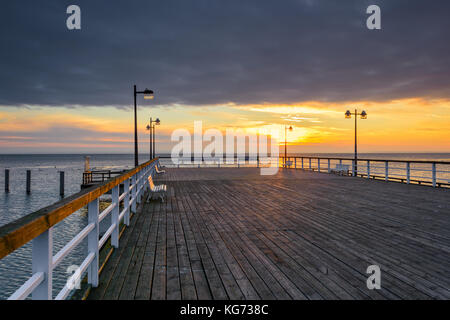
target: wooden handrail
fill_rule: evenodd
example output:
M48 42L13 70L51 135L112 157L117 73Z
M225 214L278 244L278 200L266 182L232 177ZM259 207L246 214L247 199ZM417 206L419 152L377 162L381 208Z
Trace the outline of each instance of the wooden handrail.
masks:
M62 220L76 211L82 208L92 201L99 197L154 162L159 160L155 158L130 170L119 176L110 179L100 184L83 190L58 202L22 217L10 223L0 227L0 259L6 256L38 236Z

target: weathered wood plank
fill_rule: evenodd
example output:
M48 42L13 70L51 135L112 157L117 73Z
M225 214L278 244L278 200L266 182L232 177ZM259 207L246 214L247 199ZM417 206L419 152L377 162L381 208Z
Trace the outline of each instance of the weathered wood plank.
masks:
M166 203L152 201L125 232L122 239L124 246L115 251L100 278L100 287L92 290L90 298L159 299L415 299L450 299L450 280L447 275L450 264L450 228L448 190L428 188L292 170L284 170L273 176L260 176L257 169L249 168L196 169L171 169L154 179L168 184L169 195ZM365 269L371 264L379 264L382 270L382 290L367 290Z

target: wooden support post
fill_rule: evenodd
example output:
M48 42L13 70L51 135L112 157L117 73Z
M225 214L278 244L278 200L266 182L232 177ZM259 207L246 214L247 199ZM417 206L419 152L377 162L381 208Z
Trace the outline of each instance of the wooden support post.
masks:
M301 169L304 170L304 159L302 156L301 161Z
M294 158L294 166L296 170L297 168L297 158Z
M59 184L60 196L64 197L62 196L64 196L64 183L65 185L64 177L65 179L64 174L65 174L64 171L61 171L59 172L60 176L60 186Z
M331 173L331 161L332 160L328 159L328 173Z
M94 253L94 258L90 265L88 269L88 283L95 287L99 286L98 285L99 257L99 200L98 198L88 203L88 223L94 223L95 225L94 229L88 234L88 254Z
M318 165L318 171L320 174L320 158L317 159Z
M313 159L309 158L309 170L313 169L312 168L311 162L312 160Z
M33 300L52 300L52 296L53 254L53 238L52 240L53 232L53 228L50 228L32 240L32 273L43 272L44 274L44 279L34 290L32 294Z
M27 170L26 173L26 191L28 195L31 191L31 170Z
M9 186L9 173L10 173L9 169L5 169L5 192L8 193L10 191Z
M120 247L119 246L119 184L112 189L112 203L116 205L115 206L112 211L111 216L111 225L115 224L114 230L112 231L111 238L111 245L116 248Z
M370 179L370 161L367 161L367 178Z

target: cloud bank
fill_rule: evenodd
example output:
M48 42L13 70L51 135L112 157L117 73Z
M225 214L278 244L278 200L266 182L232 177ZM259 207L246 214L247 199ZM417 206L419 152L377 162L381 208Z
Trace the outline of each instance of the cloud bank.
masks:
M0 105L13 106L33 105L68 106L106 106L129 107L132 102L132 84L153 89L156 93L155 104L164 105L180 104L189 105L289 103L303 101L385 100L415 97L450 98L450 5L449 1L392 0L388 1L265 0L125 1L98 1L10 1L3 3L0 13L0 32L2 47L0 54ZM82 14L82 30L69 32L66 27L66 7L71 4L80 5ZM382 13L382 31L371 31L366 28L366 8L372 4L380 5Z

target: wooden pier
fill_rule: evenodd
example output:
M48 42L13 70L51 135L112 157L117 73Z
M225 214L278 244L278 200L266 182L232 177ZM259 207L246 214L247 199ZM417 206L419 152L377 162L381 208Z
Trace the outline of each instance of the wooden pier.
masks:
M289 169L281 169L276 176L260 176L258 168L173 168L156 178L156 183L167 183L168 195L165 204L156 200L149 203L141 202L140 207L121 237L119 248L115 249L100 275L98 287L91 289L88 299L363 299L450 299L450 199L448 190ZM379 265L381 269L381 290L368 290L366 283L369 276L366 272L368 265Z

